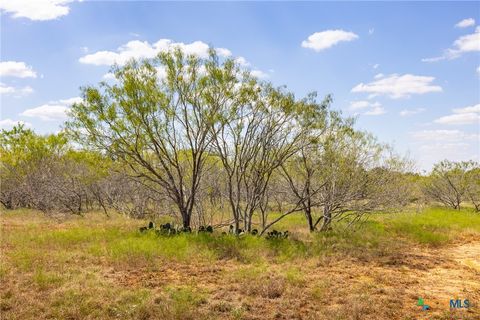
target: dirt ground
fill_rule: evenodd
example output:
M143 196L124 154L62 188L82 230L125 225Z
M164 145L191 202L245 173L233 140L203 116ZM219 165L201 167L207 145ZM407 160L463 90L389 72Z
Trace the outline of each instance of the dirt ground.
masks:
M173 284L194 286L209 294L209 299L199 307L198 314L208 314L213 311L220 318L229 318L232 310L236 308L244 310L240 319L480 319L480 240L429 250L412 247L410 252L399 255L387 253L375 261L368 259L333 259L311 260L296 266L303 275L302 280L294 279L289 283L280 277L282 265L271 265L254 279L235 276L239 269L250 268L229 260L212 266L193 264L189 265L167 264L162 265L156 270L117 270L113 268L105 272L104 276L116 284L131 288L141 287L161 290L164 286ZM454 310L450 308L450 299L469 299L471 308ZM431 309L424 311L417 303L420 296Z

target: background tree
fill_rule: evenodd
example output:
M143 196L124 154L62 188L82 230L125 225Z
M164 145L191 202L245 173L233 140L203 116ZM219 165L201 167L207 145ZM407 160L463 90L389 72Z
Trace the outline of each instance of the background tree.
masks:
M351 119L342 120L335 115L330 115L330 120L326 122L324 131L319 131L313 143L306 149L284 166L282 171L294 196L302 205L303 211L310 231L315 231L319 225L322 231L330 229L333 221L349 220L351 225L363 217L366 213L393 207L406 203L406 182L403 178L407 163L402 159L391 155L388 146L379 144L371 135L353 130Z
M466 176L467 184L467 188L466 192L467 198L473 205L476 212L480 212L480 167L479 163L473 163L471 169L467 171Z
M327 108L331 101L329 96L323 102L323 111L321 116L316 119L315 129L311 130L308 137L309 143L304 145L297 153L281 166L280 174L283 176L293 202L299 203L305 216L310 231L314 231L315 227L313 219L313 211L321 205L321 201L320 192L324 186L325 182L322 176L326 167L325 158L326 147L331 140L342 136L342 133L353 133L352 124L352 119L342 119L338 112L330 111Z
M475 179L475 170L478 166L477 162L471 161L455 162L444 160L434 165L434 167L424 188L424 191L429 198L433 200L441 203L448 207L455 209L460 210L461 204L465 199L469 191L469 178L471 175L473 182ZM473 193L473 198L475 198L474 188L472 188ZM476 184L472 183L471 182L472 187ZM472 174L468 173L472 170Z

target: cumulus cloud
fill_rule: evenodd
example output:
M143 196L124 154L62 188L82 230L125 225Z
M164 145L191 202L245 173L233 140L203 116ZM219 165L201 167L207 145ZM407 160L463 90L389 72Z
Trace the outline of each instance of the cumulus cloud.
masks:
M0 83L0 94L4 95L14 93L16 91L14 87L8 86L2 83Z
M399 112L399 115L403 117L409 116L421 113L427 110L424 108L417 108L415 109L405 109Z
M19 115L28 117L39 118L39 119L48 121L51 120L63 120L67 118L66 114L68 107L61 105L54 105L47 104L34 108L26 110Z
M36 78L37 76L36 72L33 70L31 66L27 66L24 62L10 61L4 61L0 62L0 76L3 77L10 77L27 78L31 77L32 78Z
M67 117L67 112L72 104L81 102L83 100L79 97L74 97L72 98L59 100L50 102L46 104L33 108L24 111L19 115L27 117L38 118L45 121L60 120L65 120Z
M476 104L476 105L464 107L465 108L459 108L453 109L453 112L456 113L480 113L480 104Z
M359 101L351 101L349 109L352 110L357 110L367 108L369 107L371 103L369 101L361 100Z
M32 125L30 123L22 121L17 120L13 120L8 118L6 119L0 120L0 128L5 129L10 129L15 126L21 124L22 124L26 127L32 127Z
M108 81L112 81L116 80L115 75L113 73L109 72L103 75L103 79Z
M477 105L454 109L452 110L453 114L441 117L433 121L438 124L457 125L480 124L480 104Z
M193 54L203 58L208 58L210 46L201 41L197 41L187 44L180 42L174 42L168 39L162 39L152 44L146 41L134 40L120 46L116 51L100 51L90 54L85 55L78 60L82 63L100 66L109 66L115 64L124 65L129 59L146 59L155 57L160 52L164 52L174 48L180 48L185 54ZM258 69L252 69L251 74L256 77L262 79L268 78L270 74ZM250 68L251 65L244 57L240 56L235 58L235 62L244 68ZM232 56L232 52L228 49L224 48L214 48L220 57L228 57ZM159 79L166 78L166 73L164 67L158 67L157 72ZM107 81L115 81L115 75L109 72L103 75L103 79Z
M251 75L257 78L261 79L265 79L269 77L269 74L266 73L260 70L259 70L256 69L251 71Z
M439 86L431 84L435 79L434 77L420 76L409 74L400 75L396 74L392 74L387 76L381 76L377 75L374 81L365 84L361 83L352 88L351 92L358 93L370 93L370 98L375 96L384 95L394 99L409 97L414 94L423 94L433 92L441 92L442 88Z
M462 54L470 52L476 52L480 51L480 27L477 26L474 33L462 36L456 40L454 42L452 47L448 49L444 50L443 55L435 57L422 59L423 62L435 62L443 60L450 60L455 59L461 56Z
M327 30L320 32L316 32L311 35L305 40L301 42L302 47L312 49L317 52L327 49L341 42L348 42L353 40L358 39L358 35L352 32L348 32L343 30Z
M0 94L5 95L14 95L18 97L30 94L34 92L33 88L29 87L31 86L26 86L21 88L17 88L10 86L3 84L5 83L0 83Z
M25 18L36 21L52 20L67 15L69 12L68 4L75 0L0 0L0 10L10 14L14 18Z
M460 161L474 159L480 160L479 154L480 136L478 133L470 133L459 130L424 130L420 131L411 132L410 136L414 139L413 143L418 147L418 161L428 168L440 160L445 159L449 159L453 161Z
M381 106L376 106L371 109L365 112L364 115L368 115L372 116L381 115L386 113L385 109Z
M105 65L109 66L115 64L124 65L129 60L133 58L138 59L155 57L160 52L164 52L174 48L180 48L185 54L194 54L204 58L208 57L209 45L201 41L196 41L189 44L185 44L180 42L174 42L168 39L162 39L152 44L146 41L134 40L121 46L115 51L99 51L92 54L85 55L79 59L80 62L85 64L100 65ZM231 55L230 50L223 48L216 48L218 56L227 57Z
M461 142L471 140L478 140L479 136L478 134L474 134L468 133L458 130L424 130L420 131L412 132L411 134L414 139L420 140L426 142L432 141L443 142Z
M468 18L460 21L454 26L458 28L463 28L470 27L475 25L475 20L472 18Z
M350 110L355 111L356 114L360 114L373 116L380 115L386 113L385 109L383 108L379 102L372 102L364 100L359 100L361 101L352 101L349 108Z

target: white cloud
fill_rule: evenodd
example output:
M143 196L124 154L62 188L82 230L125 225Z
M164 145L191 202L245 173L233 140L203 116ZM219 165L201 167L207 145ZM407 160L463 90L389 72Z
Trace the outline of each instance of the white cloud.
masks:
M480 74L480 66L478 66L476 70L477 73Z
M368 32L370 36L371 35L374 33L375 29L374 28L370 28Z
M384 77L384 74L383 73L379 73L375 75L374 78L375 79L379 79Z
M58 103L69 106L75 103L79 103L83 101L83 99L79 97L73 97L71 98L58 100Z
M2 83L0 83L0 94L4 94L3 95L14 93L16 91L14 87L8 86Z
M257 70L251 70L251 75L255 77L260 79L264 79L269 77L269 74L266 73L260 70L255 69Z
M380 65L381 64L374 64L373 67L373 69L377 69Z
M470 133L458 130L424 130L420 131L412 132L410 134L413 139L413 144L418 148L417 159L425 168L429 168L435 163L441 160L446 159L457 161L476 159L480 160L479 156L480 136L478 133Z
M413 138L426 142L430 141L443 142L463 142L469 140L477 140L480 136L477 134L471 134L458 130L424 130L420 131L412 132L411 134Z
M464 28L472 26L476 25L475 24L475 20L472 18L467 18L462 20L455 25L455 27L460 28Z
M162 39L152 44L146 41L133 40L121 46L115 51L99 51L92 54L85 55L78 60L82 63L100 66L117 64L122 65L132 58L137 59L146 59L155 57L160 52L164 52L176 48L180 48L185 54L193 54L203 58L208 57L210 47L205 43L201 41L196 41L189 44L185 44L180 42L174 42L168 39ZM214 48L220 57L228 57L232 56L232 52L228 49L224 48ZM235 57L235 61L243 68L249 68L251 65L243 56ZM268 78L269 74L258 69L252 69L251 74L256 77L262 79ZM166 70L162 67L158 67L157 71L159 79L166 78ZM109 81L115 81L115 76L110 72L103 75L103 79Z
M30 123L22 121L16 120L14 120L7 118L8 119L0 120L0 128L6 129L10 129L15 126L21 124L22 124L26 127L32 127L32 125Z
M194 54L204 58L208 57L209 46L205 43L201 41L196 41L189 44L185 44L180 42L174 42L168 39L162 39L152 44L146 41L134 40L121 46L115 51L99 51L92 54L85 55L79 59L80 62L85 64L100 65L110 65L117 64L122 65L132 58L138 59L155 57L160 52L164 52L177 47L187 54ZM222 48L217 48L217 54L223 57L227 57L231 55L231 53L228 49Z
M454 114L446 116L441 117L437 119L434 121L435 123L453 125L479 124L480 124L480 114L476 113L464 113L460 114Z
M380 95L385 95L394 99L408 97L414 94L423 94L431 92L441 92L442 88L436 85L432 85L432 83L435 79L434 77L420 76L409 74L400 75L396 74L391 74L391 75L377 79L377 80L366 84L361 83L352 88L351 92L361 92L370 93L370 97L374 97Z
M4 83L0 83L0 94L5 95L13 95L13 94L18 97L30 94L34 92L33 88L29 87L31 86L26 86L22 88L17 88L5 85Z
M342 30L325 30L327 31L318 32L314 33L307 38L307 40L302 41L302 47L312 49L317 52L327 49L341 42L348 42L356 39L359 37L355 33Z
M17 90L17 91L21 96L30 94L34 92L33 88L29 87L31 86L26 86L24 87Z
M369 115L373 116L385 114L386 112L384 108L380 106L374 106L372 109L364 113L364 115Z
M375 102L373 103L369 101L363 100L359 100L361 101L351 101L349 109L353 111L362 111L361 114L366 115L373 115L371 116L380 115L386 113L385 109L383 108L379 102Z
M451 60L460 57L463 53L472 52L476 52L480 51L480 26L477 26L474 33L462 36L454 41L452 48L446 49L442 55L437 57L429 58L422 59L423 62L435 62L447 59L447 60Z
M73 103L77 103L83 100L79 97L75 97L67 99L63 99L56 101L52 101L46 104L34 108L28 109L21 113L21 116L37 118L47 121L54 120L65 120L67 117L67 112L69 108Z
M372 104L368 101L362 100L360 101L352 101L350 104L350 110L357 110L367 108Z
M480 104L466 107L462 108L453 109L453 114L446 116L441 117L433 121L438 124L457 125L480 124Z
M63 120L67 118L66 113L68 109L65 105L55 105L45 104L47 105L42 105L38 107L26 110L19 115L29 117L38 118L42 120Z
M480 104L476 104L476 105L464 107L465 108L459 108L453 109L453 112L456 113L480 113Z
M235 58L235 62L244 67L248 67L250 64L245 58L240 56L240 57Z
M460 161L475 160L480 161L480 151L478 142L472 141L465 142L465 141L448 142L440 141L430 141L426 142L421 142L418 146L417 158L418 162L422 164L423 168L430 170L434 163L444 159L448 159L452 161Z
M42 21L55 19L68 14L69 10L68 3L73 2L73 0L0 0L0 8L1 10L11 14L15 18L27 18L31 20Z
M114 74L110 72L107 73L103 75L103 79L108 81L112 80L110 81L116 80L116 78Z
M0 76L3 77L13 77L26 78L30 77L32 78L36 78L37 76L36 72L33 70L31 66L27 66L24 62L10 61L2 61L4 62L0 62Z
M227 57L232 55L231 51L225 48L216 48L216 51L219 56L222 56Z
M399 111L399 115L403 117L408 116L409 116L421 113L427 110L424 108L417 108L415 109L405 109L400 112Z

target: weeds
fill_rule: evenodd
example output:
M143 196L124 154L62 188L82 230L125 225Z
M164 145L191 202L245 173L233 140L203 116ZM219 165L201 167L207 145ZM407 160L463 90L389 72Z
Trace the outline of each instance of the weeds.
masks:
M460 211L432 208L420 213L377 214L372 217L356 230L341 231L342 227L323 233L301 233L297 227L303 217L295 215L281 223L282 230L291 230L287 239L280 237L272 239L249 235L222 234L222 230L178 234L174 236L158 235L153 232L139 233L138 228L146 222L113 215L108 219L100 215L61 221L50 220L32 211L9 212L0 216L2 226L10 229L2 234L2 262L0 266L1 294L0 311L12 319L48 318L91 319L214 319L219 318L242 319L250 316L252 312L260 312L259 317L269 318L273 313L262 313L262 305L269 304L274 308L288 307L294 301L305 299L321 310L318 318L351 318L372 314L372 309L368 306L369 294L375 294L371 299L384 299L384 295L374 293L379 283L390 292L395 292L396 281L391 288L383 273L370 275L364 279L357 276L353 285L350 278L328 276L343 259L348 267L345 272L365 273L367 269L352 271L348 268L359 268L351 258L358 259L367 264L387 255L401 256L409 246L443 246L457 240L480 235L480 216L466 210ZM336 296L336 304L330 311L322 302ZM475 269L477 264L471 258L464 261L465 266ZM399 274L403 277L409 276L402 268ZM29 306L20 310L17 306L22 304ZM352 288L356 290L354 295L348 295ZM341 299L348 301L348 305L342 305ZM362 287L355 286L358 281L362 282Z

